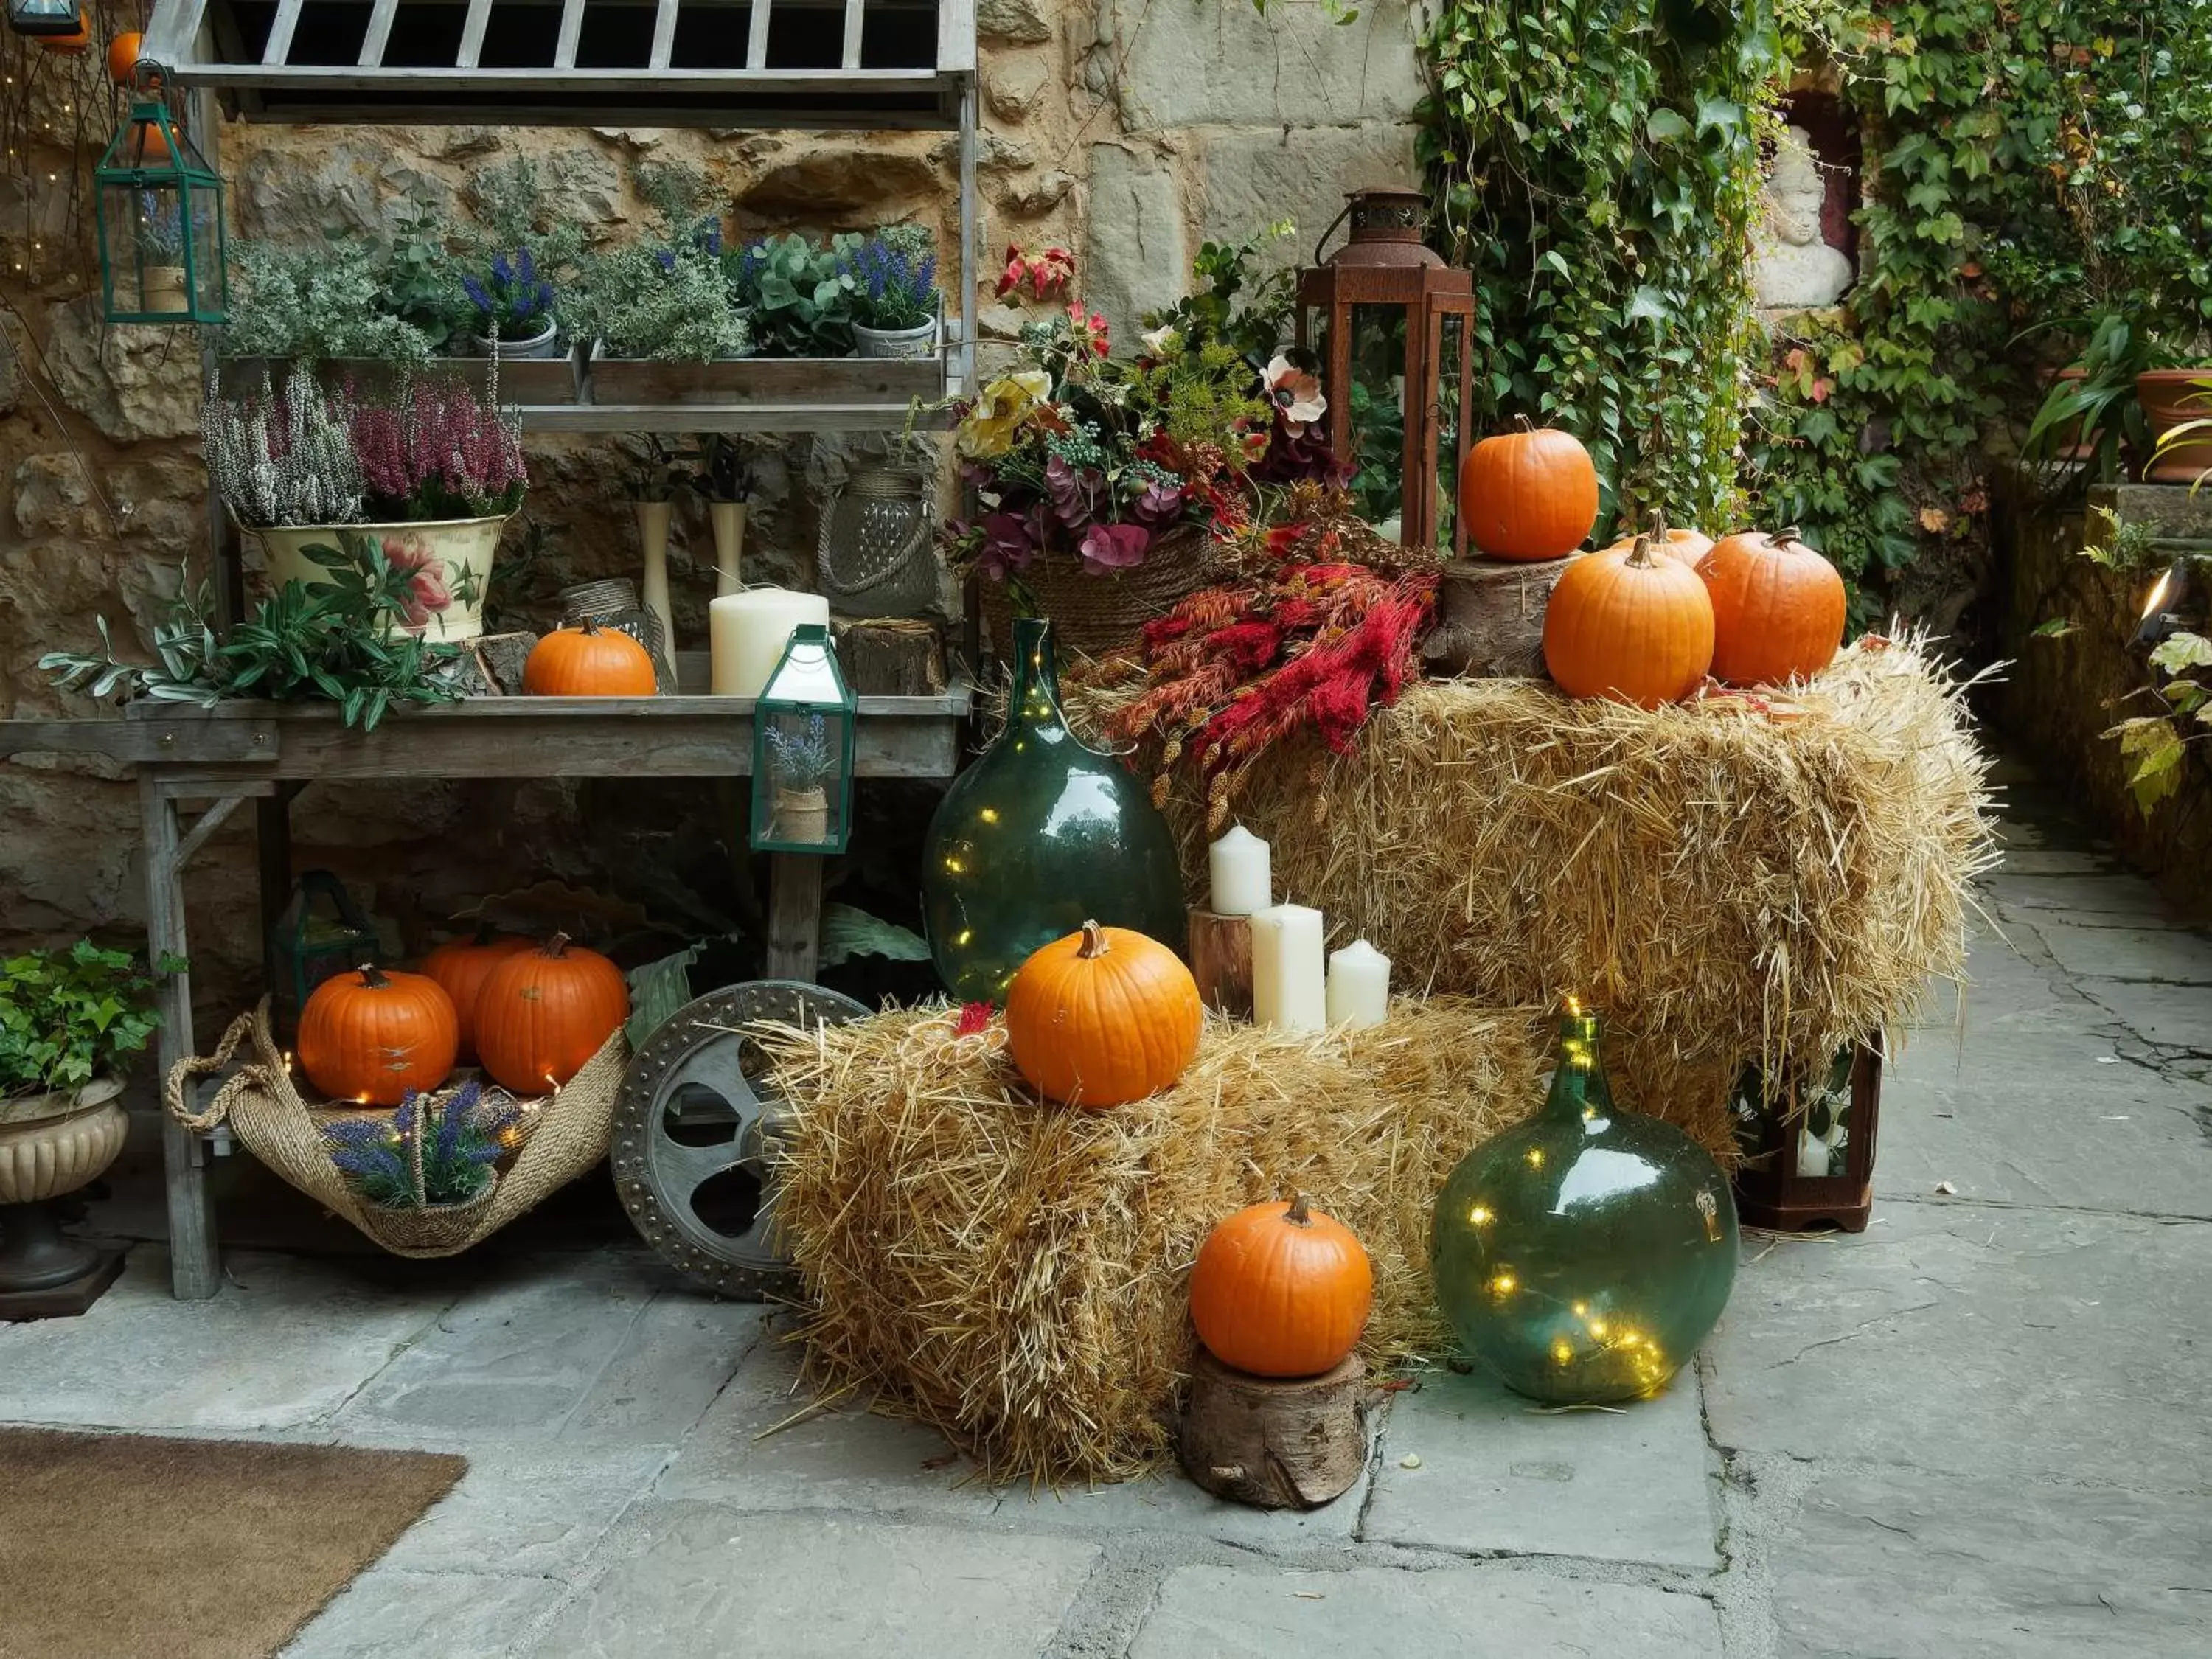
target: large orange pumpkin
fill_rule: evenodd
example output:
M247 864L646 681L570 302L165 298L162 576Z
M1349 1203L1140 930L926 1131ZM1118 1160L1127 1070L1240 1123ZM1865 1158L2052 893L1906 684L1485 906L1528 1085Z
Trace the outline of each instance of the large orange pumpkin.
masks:
M1648 708L1686 697L1703 683L1713 661L1715 629L1713 605L1697 572L1673 560L1652 556L1648 538L1639 536L1626 552L1615 548L1586 555L1568 563L1551 594L1544 623L1543 645L1547 665L1555 683L1575 697L1613 696Z
M309 1081L326 1097L396 1107L408 1091L430 1091L443 1085L455 1065L459 1038L456 1011L447 992L425 975L364 966L356 973L336 975L318 984L301 1013L296 1043L298 1057Z
M478 994L474 1012L474 1036L483 1067L495 1081L518 1095L541 1095L568 1083L627 1019L630 1009L627 982L620 969L602 954L570 945L565 934L556 933L540 948L509 955L492 965Z
M459 1064L475 1064L477 1057L474 1038L474 1011L483 983L493 968L505 957L532 948L532 940L518 936L496 934L487 926L481 926L473 936L457 938L438 945L423 958L420 971L442 986L453 1000L458 1015Z
M1011 1056L1024 1077L1049 1099L1090 1108L1109 1108L1135 1101L1174 1085L1194 1055L1204 1017L1195 980L1172 950L1137 932L1086 921L1082 930L1038 949L1020 967L1009 987L1005 1017Z
M1353 1350L1370 1316L1373 1286L1371 1264L1357 1236L1324 1212L1311 1210L1301 1194L1289 1200L1249 1206L1217 1224L1201 1247L1189 1281L1192 1320L1205 1346L1226 1365L1264 1377L1301 1377L1328 1371Z
M1772 684L1794 678L1808 678L1828 666L1842 641L1847 614L1846 590L1840 574L1823 556L1798 539L1795 528L1768 535L1749 531L1729 536L1715 545L1697 568L1711 597L1715 623L1712 673L1731 685Z
M143 34L137 31L127 31L117 34L110 43L106 54L106 70L109 77L116 85L126 88L132 86L143 47ZM151 85L158 87L159 80L155 77Z
M525 694L545 696L650 696L657 690L651 655L635 640L615 629L600 628L588 617L577 628L562 628L540 638L525 663L524 686Z
M1666 523L1662 511L1652 514L1652 528L1648 533L1654 550L1694 568L1714 545L1713 539L1693 529L1670 528ZM1632 551L1636 537L1632 534L1616 541L1605 550Z
M1600 507L1599 483L1589 451L1571 434L1558 428L1536 428L1526 416L1517 416L1516 431L1484 439L1467 454L1459 478L1459 504L1470 538L1483 553L1497 558L1531 562L1562 558L1579 547L1595 525Z

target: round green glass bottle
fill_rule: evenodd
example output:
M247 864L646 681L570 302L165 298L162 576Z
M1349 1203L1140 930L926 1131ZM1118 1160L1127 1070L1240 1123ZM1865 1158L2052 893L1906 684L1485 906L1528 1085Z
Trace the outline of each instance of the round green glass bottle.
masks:
M1180 951L1187 929L1180 866L1171 833L1144 783L1116 758L1085 746L1067 727L1060 702L1048 620L1018 617L1014 624L1014 673L1006 727L948 790L933 819L924 848L922 884L926 927L939 975L956 999L1003 1003L1012 977L1034 950L1080 929L1086 920L1139 931Z
M1516 1392L1553 1403L1601 1403L1660 1391L1710 1332L1727 1303L1738 1258L1738 1226L1728 1182L1712 1158L1674 1125L1616 1109L1599 1059L1600 1018L1571 1002L1559 1024L1560 1053L1544 1106L1534 1117L1474 1148L1445 1181L1433 1213L1431 1263L1438 1299L1467 1352Z

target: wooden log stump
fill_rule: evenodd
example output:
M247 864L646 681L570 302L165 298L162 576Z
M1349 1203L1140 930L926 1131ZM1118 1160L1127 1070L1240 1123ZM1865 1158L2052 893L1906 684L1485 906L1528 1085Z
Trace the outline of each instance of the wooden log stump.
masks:
M842 668L856 696L923 696L940 694L946 687L946 675L940 628L935 622L919 618L833 618L832 631Z
M1253 1011L1251 918L1243 915L1228 915L1194 908L1188 912L1188 961L1205 1006L1232 1018L1250 1019Z
M1200 1486L1224 1498L1267 1509L1319 1507L1348 1491L1361 1474L1367 1453L1364 1421L1366 1369L1356 1353L1319 1377L1286 1380L1263 1378L1231 1369L1200 1346L1194 1360L1190 1389L1178 1436L1179 1455L1188 1474Z
M1528 562L1484 560L1443 562L1441 570L1434 626L1423 642L1424 659L1431 674L1495 678L1545 678L1541 643L1548 598L1569 560Z
M467 696L520 696L525 665L539 636L527 631L483 635L463 643L457 678Z

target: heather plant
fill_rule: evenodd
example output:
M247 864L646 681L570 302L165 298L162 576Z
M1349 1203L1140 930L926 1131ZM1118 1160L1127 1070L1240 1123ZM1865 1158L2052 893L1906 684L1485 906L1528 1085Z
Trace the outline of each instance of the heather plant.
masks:
M295 363L279 398L264 374L259 392L237 401L210 396L203 405L201 424L207 471L229 510L247 528L349 524L362 521L366 486L344 411L337 406L305 366Z
M394 399L352 403L345 410L353 452L360 466L370 514L378 520L421 521L507 515L519 507L527 485L520 424L515 416L456 380L418 380L406 385Z

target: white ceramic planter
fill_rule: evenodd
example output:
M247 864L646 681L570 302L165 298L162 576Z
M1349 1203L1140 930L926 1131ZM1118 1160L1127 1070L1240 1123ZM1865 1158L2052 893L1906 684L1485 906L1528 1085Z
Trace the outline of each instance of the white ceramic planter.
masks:
M483 634L482 604L489 586L505 516L440 521L264 528L251 532L261 544L273 584L297 580L306 586L325 579L325 571L303 551L309 545L340 546L342 534L375 536L381 542L386 559L413 572L414 603L407 618L407 631L435 641L452 642L477 638Z
M555 359L564 355L558 346L558 322L549 318L541 331L527 337L495 341L483 335L471 336L476 356L484 357L496 356L501 361L540 360Z
M863 358L888 359L922 359L934 356L938 349L938 325L935 320L906 330L880 330L856 324L854 327L857 356Z

